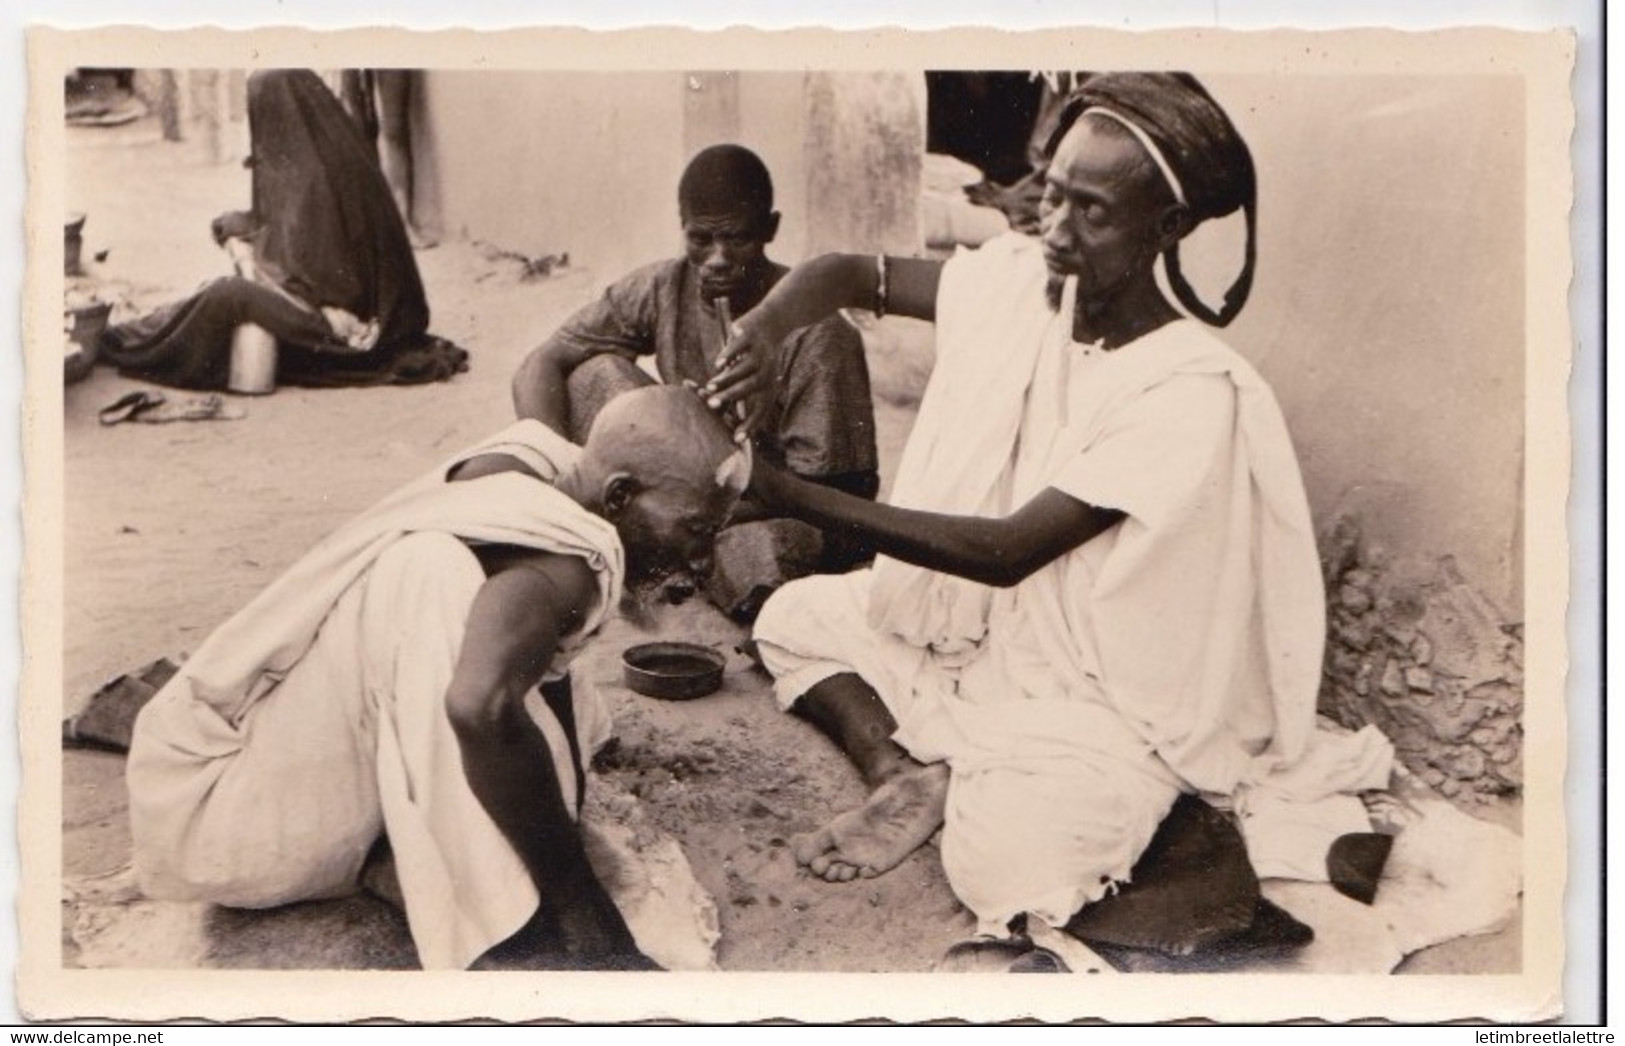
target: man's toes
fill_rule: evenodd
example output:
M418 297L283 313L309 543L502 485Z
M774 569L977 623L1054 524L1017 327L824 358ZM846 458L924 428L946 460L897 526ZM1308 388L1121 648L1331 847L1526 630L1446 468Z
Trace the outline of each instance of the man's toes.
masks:
M795 835L791 841L791 849L797 863L810 866L822 855L826 855L834 847L834 841L829 828L825 827L815 831Z
M818 855L806 863L810 870L816 875L823 878L830 878L833 861L827 853Z
M847 882L855 877L856 869L851 865L835 859L825 858L823 862L825 866L823 870L818 872L825 881L833 883Z

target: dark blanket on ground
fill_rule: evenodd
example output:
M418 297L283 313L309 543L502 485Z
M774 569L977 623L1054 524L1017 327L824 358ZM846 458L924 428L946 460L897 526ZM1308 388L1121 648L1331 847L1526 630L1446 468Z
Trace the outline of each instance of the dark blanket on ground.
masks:
M227 388L233 333L240 324L253 323L268 331L278 341L277 384L319 387L417 383L446 380L467 368L468 352L428 332L380 345L367 352L353 352L337 341L321 315L301 308L271 287L238 277L225 277L207 284L191 297L105 331L98 347L99 358L118 367L124 375L175 387L210 391Z
M1077 913L1065 929L1096 948L1119 968L1159 968L1141 966L1135 953L1175 960L1209 961L1266 950L1288 950L1308 944L1313 931L1263 898L1241 834L1225 815L1193 795L1181 795L1134 867L1129 884Z
M189 298L107 331L100 346L102 357L127 375L183 388L222 389L226 385L233 332L241 323L256 323L278 339L278 383L319 386L443 381L467 367L467 353L427 333L430 311L405 228L372 150L336 98L309 70L264 70L250 77L248 85L253 210L224 216L215 223L216 240L235 236L251 242L262 282L233 278L213 281ZM379 324L378 344L366 352L348 352L318 310L331 307Z

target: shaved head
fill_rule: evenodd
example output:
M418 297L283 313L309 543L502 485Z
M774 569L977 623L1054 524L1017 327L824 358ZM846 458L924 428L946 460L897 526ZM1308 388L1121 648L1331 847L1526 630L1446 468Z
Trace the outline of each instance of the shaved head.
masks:
M748 470L741 475L739 462L745 457L720 420L707 408L696 391L680 386L655 385L632 390L613 398L597 415L587 437L585 452L605 472L626 471L646 483L669 481L699 487L724 486L740 494L748 480Z
M653 385L621 393L602 408L593 423L575 471L585 505L615 525L627 554L630 589L658 583L663 578L683 571L700 579L709 573L715 538L749 482L749 457L693 389L683 386Z

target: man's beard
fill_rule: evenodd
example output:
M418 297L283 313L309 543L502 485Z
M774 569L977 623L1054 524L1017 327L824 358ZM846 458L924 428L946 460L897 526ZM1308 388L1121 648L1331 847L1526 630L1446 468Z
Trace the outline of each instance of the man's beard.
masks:
M1059 312L1063 302L1065 283L1067 277L1051 273L1046 277L1045 292L1046 301L1051 312L1055 314Z
M646 629L655 626L661 608L680 604L695 594L700 584L685 571L661 571L637 577L629 576L624 584L619 609L620 615L634 625Z

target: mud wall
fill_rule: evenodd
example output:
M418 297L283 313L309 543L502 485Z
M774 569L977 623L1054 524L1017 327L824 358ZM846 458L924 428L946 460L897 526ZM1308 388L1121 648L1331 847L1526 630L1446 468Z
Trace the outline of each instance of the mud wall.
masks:
M426 72L414 120L414 152L420 174L415 205L441 236L482 240L534 256L563 253L604 281L637 264L675 255L681 244L675 194L680 171L693 152L715 142L734 141L758 151L772 172L782 224L771 255L790 264L831 247L912 252L918 242L919 170L924 138L923 77L900 74L767 72L532 73L440 70Z
M612 73L435 70L424 74L413 130L417 213L428 215L432 230L447 238L479 240L534 257L568 252L573 263L618 270L671 253L679 244L674 190L683 159L681 76L674 72Z
M1522 497L1524 418L1524 108L1520 81L1511 77L1335 77L1283 82L1266 77L1208 77L1205 81L1249 139L1260 181L1259 264L1252 301L1225 337L1256 364L1277 392L1294 436L1319 533L1327 573L1330 628L1322 709L1345 723L1375 722L1393 738L1404 760L1447 793L1464 795L1503 791L1520 784Z

